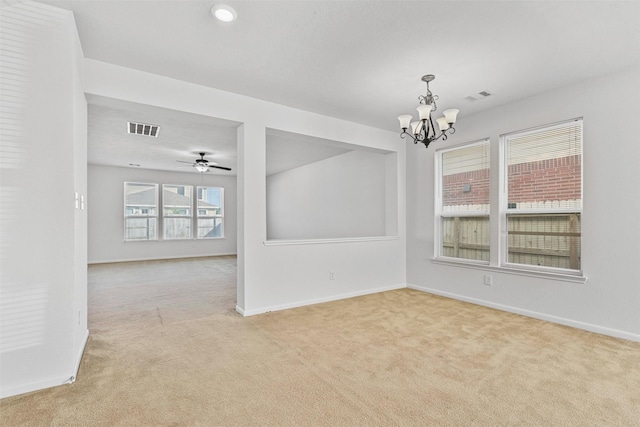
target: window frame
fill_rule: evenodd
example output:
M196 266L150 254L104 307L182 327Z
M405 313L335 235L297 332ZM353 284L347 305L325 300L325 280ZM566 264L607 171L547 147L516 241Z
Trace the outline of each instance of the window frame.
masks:
M159 184L155 183L138 182L130 181L124 181L123 188L123 240L126 242L153 241L159 241L159 236L158 229L160 225L159 218L160 203L159 196ZM128 185L142 185L151 186L154 188L155 202L155 215L133 215L127 214L127 207L129 206L127 202L127 189ZM127 220L130 219L155 219L156 222L155 227L155 235L153 238L143 239L133 239L127 238Z
M473 141L439 149L435 153L435 199L434 203L435 229L434 249L435 259L450 262L489 266L491 253L491 188L491 146L489 138L483 138ZM489 163L489 199L487 205L487 209L482 210L470 211L443 212L443 154L449 152L482 145L486 145L489 153L488 159ZM443 218L455 218L456 217L487 217L489 224L489 261L466 258L447 256L443 254L444 241Z
M225 187L216 185L169 184L167 183L157 183L130 181L123 181L123 204L122 208L123 216L122 230L123 234L123 242L127 243L132 242L146 242L153 241L157 242L168 241L176 241L197 240L202 241L221 240L225 239L225 215L224 211L225 207ZM155 198L155 215L127 215L127 184L153 186ZM177 187L189 187L191 191L190 215L164 215L165 204L164 195L164 186ZM198 216L198 188L215 188L220 190L220 214L209 216ZM144 218L150 218L155 219L155 236L151 239L127 239L127 218L137 219ZM165 218L189 218L190 237L186 238L166 238L165 231ZM219 218L221 222L221 235L213 237L198 237L197 233L198 219L209 219L212 218Z
M193 185L187 184L162 184L162 198L161 202L162 210L162 236L164 241L191 240L193 239L194 209ZM190 214L171 214L167 215L165 212L165 187L184 187L189 189L189 195L190 201L189 208ZM189 237L167 238L165 219L173 219L171 218L184 219L189 219Z
M500 266L510 269L547 273L556 273L564 275L583 276L583 265L581 261L579 269L574 269L509 262L509 248L508 215L514 215L577 214L582 218L584 207L584 163L583 159L584 153L584 121L582 117L571 119L512 132L501 134L499 140L499 157L500 161L499 174L499 213L500 235L498 250ZM581 129L580 152L581 159L580 164L580 187L581 203L579 208L560 208L548 209L533 208L512 210L508 206L509 189L508 185L509 173L508 157L509 153L508 147L509 137L516 135L520 137L537 133L565 127L574 126L577 121ZM581 230L580 241L580 252L582 253L583 234Z
M225 196L224 187L214 186L207 186L203 185L201 186L196 186L195 196L194 200L195 206L194 213L195 237L198 240L225 239L225 223L224 214ZM201 188L204 189L214 188L219 190L220 194L220 214L212 215L206 215L200 216L198 204L199 198L199 192ZM199 219L215 219L219 218L221 223L221 232L220 236L206 237L199 237Z

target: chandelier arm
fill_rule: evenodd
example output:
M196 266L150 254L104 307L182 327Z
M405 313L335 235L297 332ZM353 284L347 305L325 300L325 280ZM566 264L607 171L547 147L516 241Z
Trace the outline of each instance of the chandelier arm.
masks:
M436 136L435 128L433 122L432 115L429 115L430 126L434 137Z
M455 132L455 128L451 127L446 130L441 132L441 133L438 137L431 140L431 142L441 139L444 141L448 139L448 137L447 133L452 134L456 133Z
M414 142L412 143L416 144L421 141L419 141L419 140L409 133L405 131L403 131L400 135L402 139L405 139L405 136L409 136L409 138Z

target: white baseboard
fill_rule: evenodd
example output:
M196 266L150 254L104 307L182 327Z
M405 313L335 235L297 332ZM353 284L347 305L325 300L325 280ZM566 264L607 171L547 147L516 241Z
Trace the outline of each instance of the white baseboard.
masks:
M89 336L89 330L87 329L78 353L76 356L76 359L73 372L73 380L70 382L75 382L79 369L80 365Z
M6 389L4 388L0 388L0 399L4 399L6 397L16 396L20 394L29 393L33 391L37 391L66 384L70 384L74 382L78 376L78 371L80 368L80 362L89 338L89 331L88 328L77 355L72 373L61 377L56 377L17 386Z
M584 330L600 334L633 341L640 342L640 335L629 332L606 327L542 313L488 301L447 292L422 286L407 284L408 288L446 297L483 306L551 322Z
M249 310L244 310L239 307L236 307L236 311L245 317L260 314L305 306L355 297L376 293L399 289L406 288L404 284L393 285L360 291L335 295L319 298L299 301L283 304L258 308Z
M40 381L24 384L6 389L4 388L0 388L0 398L4 398L41 390L75 382L84 350L88 340L89 334L89 330L87 330L76 358L73 370L70 374L60 377L56 377Z
M115 263L126 262L151 261L158 260L184 259L189 258L211 257L224 256L235 256L238 254L235 252L231 253L225 253L207 254L189 255L173 256L159 257L137 258L116 259L104 260L89 260L88 265L97 264Z
M69 376L62 377L56 377L45 380L38 381L9 388L5 389L5 388L0 389L0 398L4 398L45 389L66 384L73 382Z

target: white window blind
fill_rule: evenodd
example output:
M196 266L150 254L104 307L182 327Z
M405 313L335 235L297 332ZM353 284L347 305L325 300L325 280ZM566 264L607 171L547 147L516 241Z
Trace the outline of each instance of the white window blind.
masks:
M442 212L463 211L481 211L489 213L489 172L490 160L488 139L463 147L441 151L441 202Z
M550 127L506 135L507 183L508 195L507 206L508 210L553 210L564 209L581 210L582 203L582 120L573 120Z

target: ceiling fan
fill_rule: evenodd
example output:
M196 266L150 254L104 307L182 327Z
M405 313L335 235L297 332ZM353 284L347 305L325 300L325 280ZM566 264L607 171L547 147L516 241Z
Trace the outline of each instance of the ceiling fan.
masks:
M185 163L189 163L193 167L199 172L202 173L207 172L211 168L226 170L230 171L231 168L220 166L215 162L211 162L205 159L204 157L206 153L200 152L200 158L195 160L194 162L189 162L185 161L177 160L177 162Z

